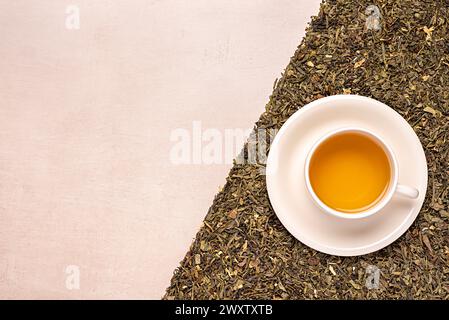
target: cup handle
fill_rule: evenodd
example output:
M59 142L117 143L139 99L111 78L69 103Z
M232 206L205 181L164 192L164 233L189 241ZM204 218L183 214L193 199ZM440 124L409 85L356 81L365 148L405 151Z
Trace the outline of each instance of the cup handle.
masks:
M401 195L408 198L415 199L419 196L419 191L415 188L409 186L398 184L397 184L395 192Z

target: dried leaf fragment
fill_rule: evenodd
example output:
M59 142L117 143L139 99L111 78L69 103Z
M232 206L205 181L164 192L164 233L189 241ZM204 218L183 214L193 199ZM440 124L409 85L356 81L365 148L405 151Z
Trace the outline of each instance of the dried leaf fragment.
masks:
M358 61L354 64L354 69L356 69L363 65L365 63L366 59L362 58L364 59L362 59Z
M426 35L426 41L431 41L432 39L432 32L434 31L434 27L429 28L426 26L425 25L422 29Z
M239 212L235 209L231 210L228 214L229 217L233 219L235 219L237 217L238 213Z
M209 246L206 241L202 240L201 239L200 246L200 250L203 251L207 251L209 250Z
M349 281L349 282L355 289L360 290L362 287L358 284L356 283L352 280Z
M309 265L314 266L318 265L320 261L319 260L319 259L314 256L313 256L309 258L308 261Z
M432 247L430 243L430 241L427 235L423 234L425 235L422 236L423 242L426 246L428 249L428 250L432 252L433 251Z
M332 266L331 264L329 267L330 272L331 272L334 276L337 275L333 267Z
M240 279L238 279L235 284L233 288L234 291L243 288L244 284L244 281Z
M440 113L439 111L434 109L431 107L428 106L424 108L423 111L424 111L431 114L435 116L439 116L441 115L441 111Z

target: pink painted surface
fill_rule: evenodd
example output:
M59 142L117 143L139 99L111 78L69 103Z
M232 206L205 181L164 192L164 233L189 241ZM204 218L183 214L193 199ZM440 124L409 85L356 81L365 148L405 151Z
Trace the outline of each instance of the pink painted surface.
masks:
M173 271L187 250L220 185L224 184L229 165L173 165L169 158L171 131L176 128L191 129L193 120L201 120L203 128L250 128L263 110L275 78L279 76L303 35L309 17L317 12L319 1L294 0L272 1L177 0L87 1L56 1L0 0L0 159L0 298L76 298L161 298ZM77 5L80 11L80 30L68 30L65 26L67 5ZM66 272L71 265L79 269L79 288L66 283L73 274Z

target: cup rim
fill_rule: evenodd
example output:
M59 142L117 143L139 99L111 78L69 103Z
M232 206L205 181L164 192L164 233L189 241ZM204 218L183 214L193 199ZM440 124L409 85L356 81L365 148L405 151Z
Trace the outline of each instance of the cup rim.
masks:
M387 205L393 196L398 182L398 167L396 158L390 146L377 134L370 130L358 127L349 126L330 131L315 142L308 152L304 168L305 170L305 177L307 190L312 199L319 208L328 213L339 218L350 219L357 219L366 218L377 213ZM355 214L351 214L336 210L328 206L318 197L313 189L310 181L309 170L311 159L317 148L325 141L334 135L343 133L344 132L357 132L368 136L380 144L390 161L391 171L391 177L389 189L378 203L366 210Z

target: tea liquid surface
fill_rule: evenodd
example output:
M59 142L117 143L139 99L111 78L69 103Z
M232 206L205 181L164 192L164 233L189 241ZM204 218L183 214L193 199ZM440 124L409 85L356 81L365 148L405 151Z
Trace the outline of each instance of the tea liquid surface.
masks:
M315 151L311 159L309 170L310 181L314 191L321 201L331 208L346 213L356 213L366 210L373 206L383 197L387 190L391 179L391 171L390 162L382 147L368 136L361 133L349 132L335 135L324 141Z

